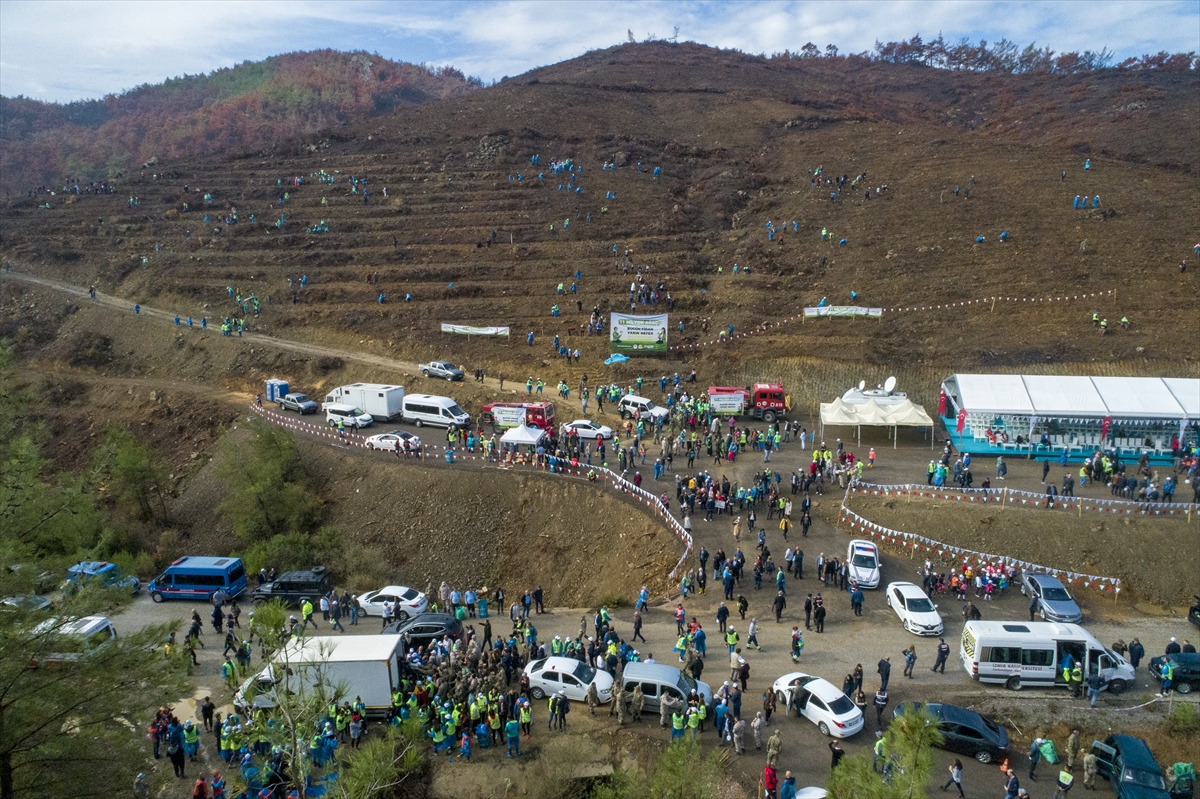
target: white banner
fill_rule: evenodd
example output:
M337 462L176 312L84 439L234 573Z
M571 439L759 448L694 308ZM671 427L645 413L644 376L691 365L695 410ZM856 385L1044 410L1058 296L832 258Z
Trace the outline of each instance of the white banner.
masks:
M821 306L817 307L804 307L804 317L833 317L864 316L877 318L882 316L883 308L870 308L855 306Z
M492 410L494 422L494 426L498 428L511 428L524 425L526 416L526 410L521 408L494 406Z
M663 314L644 316L636 316L625 314L611 313L610 342L612 352L626 352L638 351L665 352L667 348L667 337L668 315Z
M510 327L480 326L459 325L455 324L441 323L441 332L466 335L509 337L510 333Z

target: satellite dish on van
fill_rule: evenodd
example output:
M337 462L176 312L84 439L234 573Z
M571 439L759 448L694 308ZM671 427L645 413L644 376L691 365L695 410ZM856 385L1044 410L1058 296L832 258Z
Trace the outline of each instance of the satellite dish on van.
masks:
M897 382L896 376L889 376L886 380L884 386L884 390L890 393L895 389Z
M860 380L860 382L858 386L859 391L861 391L865 389L865 380Z

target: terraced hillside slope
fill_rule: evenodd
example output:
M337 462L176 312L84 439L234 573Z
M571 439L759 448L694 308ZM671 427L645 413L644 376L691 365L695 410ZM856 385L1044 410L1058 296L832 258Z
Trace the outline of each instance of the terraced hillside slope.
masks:
M1081 75L984 75L839 59L764 59L692 45L653 43L602 50L459 97L439 100L261 154L197 158L148 167L109 196L38 196L8 205L0 251L12 265L210 320L243 315L227 292L254 293L264 303L249 327L293 338L362 347L413 360L443 356L493 374L577 381L582 373L618 379L697 368L703 379L789 377L800 394L823 398L846 387L839 366L826 381L822 364L849 364L866 378L897 368L921 377L917 397L929 403L938 376L967 369L1084 370L1195 375L1194 326L1199 297L1194 269L1178 269L1195 241L1200 122L1194 112L1200 92L1196 74L1110 71ZM583 335L591 310L629 310L629 287L638 272L672 294L671 344L702 344L730 324L737 334L819 302L894 307L941 305L992 297L1044 298L1113 291L1097 301L1012 303L884 314L882 319L792 323L735 343L673 352L670 361L603 367L607 339ZM508 342L442 335L441 322L511 326ZM580 363L553 362L549 340L556 334L582 353ZM1089 323L1093 307L1111 321L1105 337ZM848 177L842 189L813 179ZM1076 195L1100 201L1075 210ZM568 158L576 172L551 169Z

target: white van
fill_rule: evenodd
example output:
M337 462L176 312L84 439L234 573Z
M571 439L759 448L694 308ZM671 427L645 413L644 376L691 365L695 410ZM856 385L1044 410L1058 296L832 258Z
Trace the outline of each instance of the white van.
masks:
M419 427L426 425L463 428L469 427L471 423L470 417L453 399L442 396L423 394L409 394L403 398L403 420L414 424Z
M1098 672L1111 692L1116 694L1135 684L1134 669L1124 658L1104 646L1092 635L1079 625L1042 622L1013 622L969 621L964 627L960 647L960 656L963 667L971 677L981 682L1000 683L1013 690L1028 686L1041 687L1068 686L1062 671L1072 668L1076 661L1082 664L1084 682L1091 675Z
M356 406L352 405L336 403L325 403L325 407L327 422L330 427L337 427L339 419L345 427L358 428L370 426L373 422L373 417Z

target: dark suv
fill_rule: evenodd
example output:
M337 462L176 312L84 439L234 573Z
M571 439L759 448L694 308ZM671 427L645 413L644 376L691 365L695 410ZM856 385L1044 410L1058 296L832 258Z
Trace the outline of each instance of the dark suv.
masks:
M942 748L972 757L982 763L1005 760L1008 756L1008 735L1006 730L989 719L974 711L954 705L934 703L911 703L918 710L923 709L937 720L938 727L943 735ZM900 702L893 711L895 717L903 715L909 703Z
M266 602L278 599L286 606L299 607L304 599L309 599L315 606L319 598L333 590L333 579L331 573L324 566L316 566L309 570L287 572L282 574L273 582L265 584L253 591L251 598L254 603Z
M1176 653L1171 655L1159 656L1151 659L1149 669L1152 676L1161 682L1163 669L1168 659L1173 665L1173 689L1180 694L1188 694L1194 689L1200 690L1200 653Z
M1117 734L1108 736L1104 743L1094 741L1090 752L1097 756L1098 775L1109 780L1118 799L1174 799L1169 792L1161 769L1145 741L1129 735Z
M405 649L426 644L446 636L454 640L461 639L463 632L463 624L451 614L439 613L423 613L405 621L395 622L382 629L383 634L391 634L402 635L405 640Z

